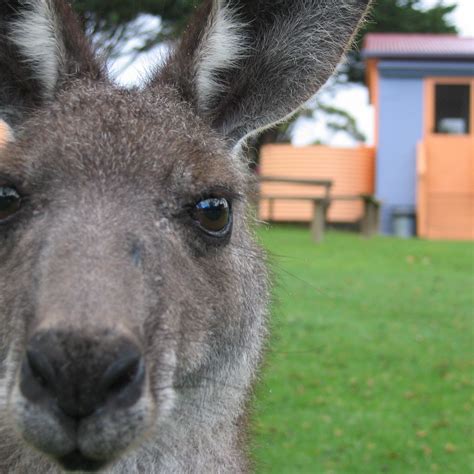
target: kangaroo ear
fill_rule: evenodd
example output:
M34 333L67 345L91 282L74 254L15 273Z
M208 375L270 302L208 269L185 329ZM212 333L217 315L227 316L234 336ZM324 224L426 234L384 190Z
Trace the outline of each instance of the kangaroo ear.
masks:
M61 0L2 0L0 6L0 117L13 127L21 124L31 111L48 101L53 100L59 90L66 86L67 82L81 76L86 76L97 80L102 74L102 68L96 63L90 46L83 34L80 25L68 4Z
M195 109L230 140L231 145L288 117L313 95L329 78L349 44L371 0L216 0L206 2L183 38L180 45L155 81L164 81L178 87L183 97L194 105Z

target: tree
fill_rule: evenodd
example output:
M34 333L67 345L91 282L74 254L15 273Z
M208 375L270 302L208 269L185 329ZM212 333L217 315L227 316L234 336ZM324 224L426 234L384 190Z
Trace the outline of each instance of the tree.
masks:
M140 53L152 48L157 44L174 40L178 37L185 27L189 18L197 5L200 4L199 0L142 0L138 1L128 0L74 0L72 4L83 20L84 26L95 38L98 46L113 58L119 56L125 43L140 36L142 40L139 46L135 46L135 52ZM135 21L140 14L154 15L160 17L160 28L155 31L143 31Z

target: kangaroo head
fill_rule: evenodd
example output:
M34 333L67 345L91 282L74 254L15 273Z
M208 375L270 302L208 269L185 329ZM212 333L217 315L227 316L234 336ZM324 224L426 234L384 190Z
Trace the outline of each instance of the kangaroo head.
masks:
M141 89L123 90L112 83L93 53L66 1L60 0L4 0L0 7L0 117L9 128L9 143L0 150L0 438L0 471L50 473L66 470L97 471L103 468L115 473L244 471L246 467L239 427L248 393L258 365L265 329L267 281L263 257L249 230L246 196L250 178L240 150L248 137L290 115L326 81L343 53L369 1L365 0L218 0L205 2L170 59Z

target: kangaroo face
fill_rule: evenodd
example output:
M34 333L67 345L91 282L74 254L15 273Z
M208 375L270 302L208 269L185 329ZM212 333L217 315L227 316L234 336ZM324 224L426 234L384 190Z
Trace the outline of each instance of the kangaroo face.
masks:
M26 355L12 384L10 399L13 421L25 439L43 452L59 460L65 468L84 465L101 466L160 426L156 420L170 415L182 385L189 391L197 382L192 379L229 357L237 357L253 323L251 315L261 313L266 277L244 223L246 174L239 162L229 167L230 156L209 129L168 91L150 96L129 92L111 94L107 87L79 86L59 100L31 124L27 135L12 147L0 163L1 187L18 191L22 205L0 224L2 240L0 286L2 295L12 295L4 322L15 331L7 331L1 347L12 347L27 339ZM250 311L245 308L249 296L257 302Z
M365 9L367 1L324 2L317 0L243 2L238 0L205 1L170 60L139 90L125 91L112 84L93 53L68 5L62 0L6 0L0 7L0 117L8 124L9 138L0 150L0 437L0 469L13 472L53 473L67 471L126 473L157 472L242 472L249 469L242 443L245 408L263 350L268 296L264 256L252 239L246 194L253 183L241 152L246 138L290 114L316 91L332 72Z

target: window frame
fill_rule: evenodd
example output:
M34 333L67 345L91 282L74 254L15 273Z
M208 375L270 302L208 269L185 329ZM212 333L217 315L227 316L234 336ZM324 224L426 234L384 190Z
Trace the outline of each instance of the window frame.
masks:
M425 92L424 123L425 121L424 131L425 135L432 135L436 136L457 138L462 137L474 136L474 80L470 77L431 77L424 80ZM435 131L436 125L436 85L466 85L470 87L469 131L464 134L458 134L440 133Z

